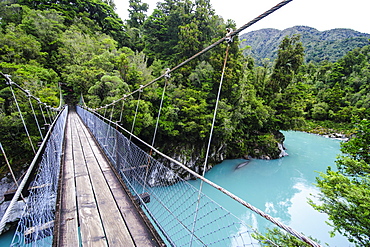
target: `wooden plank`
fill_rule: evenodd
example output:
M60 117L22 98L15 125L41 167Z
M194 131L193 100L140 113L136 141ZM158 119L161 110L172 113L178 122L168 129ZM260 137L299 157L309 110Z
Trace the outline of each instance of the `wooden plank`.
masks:
M90 133L83 124L77 114L72 110L68 116L67 122L66 137L62 184L61 193L61 199L58 246L139 246L160 246L156 241L135 207L113 171L105 157L101 152Z
M74 162L75 168L76 193L77 199L78 210L82 245L95 247L104 246L108 246L99 212L98 207L96 203L93 189L88 172L86 163L82 149L86 144L81 142L78 134L77 125L79 120L76 112L71 114L73 120L72 133Z
M78 231L78 225L77 210L76 197L74 177L73 156L71 117L69 114L67 119L65 147L64 154L65 152L64 160L63 173L61 197L61 212L60 221L59 246L80 246L79 242Z
M27 235L30 235L38 231L48 230L53 227L54 227L54 221L50 221L40 226L36 227L34 226L27 229L26 230L24 233L25 237L27 237Z
M83 150L91 179L95 194L95 196L105 231L107 240L110 246L135 246L135 245L128 230L117 205L114 197L100 168L97 160L90 145L94 142L90 134L80 122L78 129L80 133L81 142L84 143ZM104 159L101 161L107 163Z
M146 226L142 218L126 193L112 169L106 159L104 155L101 151L96 143L92 138L87 141L89 141L92 151L95 156L108 184L109 184L111 192L114 197L115 202L116 202L131 235L137 247L138 246L159 246ZM87 132L87 129L83 130Z

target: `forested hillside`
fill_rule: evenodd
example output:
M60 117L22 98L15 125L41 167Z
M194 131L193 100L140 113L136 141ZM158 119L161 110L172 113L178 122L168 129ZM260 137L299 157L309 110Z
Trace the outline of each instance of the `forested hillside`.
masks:
M112 2L96 1L70 1L67 5L59 1L1 1L0 70L13 76L13 80L29 89L37 96L54 105L58 104L57 84L63 85L65 98L75 97L75 102L82 94L88 106L93 108L110 103L164 73L165 69L173 67L226 34L226 27L235 28L233 23L225 23L223 19L215 14L208 1L189 2L180 0L159 3L151 16L146 15L147 5L138 0L130 0L130 19L124 23L116 14ZM357 48L335 63L328 62L321 64L304 64L304 49L298 35L282 39L274 49L278 50L277 58L271 66L256 66L253 58L243 56L237 39L232 43L217 117L211 164L226 158L251 157L264 158L278 158L280 151L276 144L284 139L279 130L298 129L307 126L307 120L324 120L349 123L353 115L367 116L369 107L368 76L369 47ZM171 75L159 125L157 145L162 150L180 157L193 168L202 163L205 144L209 134L214 104L227 44L223 43L198 59L190 62ZM150 142L153 133L163 85L163 80L144 91L135 129L135 134ZM7 86L1 83L1 107L2 135L4 146L12 147L25 138ZM137 96L133 96L125 103L123 127L130 129L134 116ZM8 151L16 157L16 147ZM28 108L25 103L23 108L27 115Z
M145 8L132 7L136 4L145 7L140 1L131 1L130 23L122 24L108 3L97 1L85 1L82 8L79 1L72 1L66 5L51 1L11 1L2 3L1 36L0 41L1 71L11 75L14 81L29 89L41 98L48 92L49 104L57 105L57 83L64 85L65 95L74 95L76 99L82 94L90 107L96 107L109 103L163 73L167 67L172 67L226 34L226 27L234 27L233 23L226 23L214 13L208 1L198 1L194 4L186 1L167 1L159 4L153 14L143 19L138 19L138 13L145 14ZM221 69L227 44L225 43L214 49L200 59L190 62L171 76L159 126L157 145L166 152L180 157L196 169L202 163L206 140L209 134L215 98L221 74ZM215 132L212 163L218 162L223 158L248 157L267 157L276 158L279 154L277 147L278 130L289 128L287 124L275 121L274 106L264 104L262 99L258 98L252 85L248 83L245 72L251 70L253 66L246 67L244 58L238 48L236 40L230 47L230 57L226 73ZM135 134L150 142L154 129L163 82L159 82L144 92L135 127ZM2 135L4 146L9 148L17 143L27 143L11 96L4 82L1 87L2 121ZM130 130L137 99L132 98L126 102L124 110L125 119L123 125ZM15 149L8 149L9 155L17 157ZM25 102L22 107L27 116L29 108ZM275 87L280 88L278 81Z
M269 59L270 62L277 58L277 48L279 44L285 36L290 36L300 34L302 43L305 48L305 62L314 62L316 63L324 61L334 62L355 48L369 45L370 34L362 33L349 29L335 29L324 31L319 31L315 28L303 26L296 26L283 30L271 29L262 29L242 34L240 38L241 41L240 48L251 47L244 50L243 54L252 56L260 66L268 61L263 59Z
M262 30L264 36L257 36L256 32L243 35L241 45L236 37L231 44L225 42L172 73L167 86L155 146L199 172L203 164L226 48L230 45L229 54L215 126L209 167L225 159L245 157L270 159L279 157L280 151L277 144L285 139L280 130L311 130L322 127L352 133L352 120L370 118L370 55L369 36L354 31L341 29L323 32L310 28L298 27L280 33L273 29ZM2 0L0 4L0 72L11 75L14 81L51 106L59 106L58 85L62 85L63 94L68 103L76 104L82 94L88 107L94 108L111 103L152 80L209 45L226 35L226 28L236 28L232 21L225 22L212 8L209 0L167 0L159 2L154 12L148 15L148 5L139 0L130 0L129 19L123 22L114 11L113 1L89 0L56 1ZM0 77L0 140L11 160L13 166L20 170L33 156L10 89ZM134 133L150 144L152 140L165 80L163 79L145 89L141 95ZM125 100L122 125L127 129L131 128L139 95L132 95ZM26 97L19 96L20 107L27 121L32 124L34 120ZM36 143L39 139L36 128L30 128L31 138ZM259 46L243 50L239 48L252 41ZM120 114L121 104L112 114L116 120ZM270 57L270 62L259 63L258 58ZM2 172L8 173L5 163L1 158ZM257 61L251 56L258 53Z

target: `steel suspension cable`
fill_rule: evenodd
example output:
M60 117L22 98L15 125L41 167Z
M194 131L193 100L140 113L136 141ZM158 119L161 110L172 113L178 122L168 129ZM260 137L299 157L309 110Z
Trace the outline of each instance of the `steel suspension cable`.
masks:
M86 104L84 100L83 94L81 92L81 100L83 104L84 107L86 107Z
M158 127L159 123L159 119L160 119L161 112L163 105L164 98L166 89L168 83L169 73L168 76L165 77L165 83L163 88L161 100L160 104L157 118L156 123L155 129L152 140L152 144L150 145L154 146L155 141Z
M9 75L4 74L0 72L0 76L1 75L6 79L9 84L13 85L23 92L28 97L35 99L38 102L41 113L44 120L45 125L48 125L46 118L46 117L42 108L42 105L44 105L46 109L50 122L52 122L52 120L48 111L48 107L46 104L46 103L41 102L40 99L31 94L30 94L29 90L26 90L21 87L21 86L16 83L12 81L11 80ZM63 108L60 106L56 109L59 110Z
M108 106L105 106L104 115L105 118L106 114Z
M55 108L51 107L48 109L50 109L51 115L53 119L53 122L56 116Z
M204 176L206 171L206 166L208 162L208 158L211 144L214 128L217 114L219 101L220 101L221 92L224 76L226 68L227 61L229 53L229 49L230 45L228 43L226 50L226 52L222 70L221 78L220 80L218 92L216 100L214 112L211 128L210 134L208 142L206 155L204 164L203 169L202 176Z
M206 165L207 167L209 153L212 139L217 113L221 92L224 76L228 57L230 44L227 44L226 52L224 62L223 64L221 77L219 85L218 92L215 105L212 123L208 142L206 154L204 163L203 167L202 176L204 177L206 170ZM201 180L200 185L197 202L196 207L195 215L194 216L192 232L191 237L190 246L192 246L192 242L196 223L198 215L198 213L200 202L200 197L202 192L203 184L203 180Z
M134 129L135 124L138 111L140 100L141 95L142 91L142 86L141 84L139 92L138 99L136 107L135 114L132 125L130 138L129 139L131 142L131 139Z
M111 129L109 129L107 133L107 135L105 141L105 145L108 145L108 141L110 137L109 138ZM114 103L112 106L112 109L110 115L110 120L112 123L112 119L115 105Z
M211 181L203 176L192 170L188 167L180 162L163 153L140 138L132 134L135 139L144 145L151 149L156 153L164 158L177 165L195 177L208 184L242 205L247 208L276 225L288 233L292 235L314 247L321 247L321 245L319 244L288 226L284 224L277 219L273 217L259 209L237 196L232 193L221 186ZM109 119L105 118L101 115L93 111L93 114L108 122L109 122ZM132 133L121 126L116 127L128 134Z
M46 147L48 139L51 134L52 128L54 127L55 123L56 122L52 122L50 127L46 134L44 139L34 158L29 166L25 175L20 184L7 209L2 218L0 222L0 234L2 233L6 223L7 222L11 212L13 209L15 204L18 200L21 195L21 193L25 186L31 174L33 169L36 165L43 152L45 147ZM60 111L57 117L59 117L60 114L61 116L62 111Z
M154 146L157 132L159 124L159 120L160 118L161 112L163 105L164 98L167 84L168 84L168 78L170 77L169 73L168 76L165 77L165 83L163 87L162 95L160 105L156 122L156 124L152 140L152 142L151 146ZM148 158L148 164L146 168L146 171L144 179L144 184L143 188L142 193L144 193L146 184L145 182L147 179L148 173L149 171L150 161ZM152 156L153 149L150 149L150 151L149 155Z
M3 148L1 141L0 143L0 148L2 152L7 165L9 169L13 179L16 186L17 188L18 186L18 182L15 177L14 173L9 162L4 149Z
M30 105L34 116L37 127L42 140L44 139L39 123L39 122L35 113L33 105L31 100L31 96L29 93L27 96L29 100Z
M35 151L34 145L31 138L27 127L21 111L17 100L12 87L12 82L9 76L6 78L8 78L9 86L10 88L14 99L19 113L25 130L31 146L34 153L35 155L36 153L36 149Z
M112 121L113 114L115 106L115 104L113 104L110 116L110 120Z
M145 88L151 85L166 76L167 73L171 73L175 71L196 58L204 54L218 45L229 38L232 38L249 27L281 8L289 3L293 1L294 0L284 0L278 4L253 19L244 25L234 31L233 31L226 36L220 39L202 50L171 69L165 73L153 80L128 94L126 95L130 96L136 93L140 90ZM122 100L125 98L121 97L118 101Z
M59 102L58 111L60 111L62 109L64 101L63 99L63 95L61 85L62 84L58 83L59 91L59 97L60 101Z
M47 114L50 122L51 124L53 122L53 118L51 116L50 110L48 105L45 104L47 103L44 103Z
M47 121L44 113L42 107L42 102L38 101L39 103L40 110L42 114L43 120L44 118L44 125L46 126L47 125Z
M15 184L17 189L18 189L19 185L17 180L16 179L15 175L8 159L4 149L3 148L1 141L0 143L0 148L3 154L5 160L10 172ZM20 197L21 197L24 203L26 203L25 198L24 198L22 193L20 193Z
M119 121L118 121L121 125L122 123L121 124L122 120L123 112L124 109L125 97L122 101L122 105L120 115Z

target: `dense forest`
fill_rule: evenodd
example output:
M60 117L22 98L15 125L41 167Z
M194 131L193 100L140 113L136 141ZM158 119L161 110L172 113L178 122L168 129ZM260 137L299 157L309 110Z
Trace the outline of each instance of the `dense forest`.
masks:
M278 145L285 139L279 130L295 130L316 131L322 134L329 131L346 133L355 137L343 150L350 155L337 160L342 172L333 174L331 170L317 181L325 193L333 176L348 184L348 179L356 186L361 185L363 196L369 198L370 189L368 177L369 129L367 123L359 121L370 117L370 45L355 48L334 61L326 60L306 62L304 46L299 35L291 35L283 38L276 48L276 59L260 65L250 56L244 56L237 36L231 44L225 42L172 73L167 86L155 145L158 149L179 159L193 169L200 172L204 159L225 52L229 45L229 54L215 126L209 167L227 158L278 158L280 153ZM2 0L0 4L0 72L11 75L11 79L54 108L60 104L58 86L62 87L65 100L71 104L77 103L82 94L88 107L94 108L111 103L164 73L178 64L226 35L226 28L235 28L235 23L230 20L225 21L213 11L209 0L162 0L149 16L148 5L140 0L129 0L129 20L121 20L115 12L113 1L87 0L54 1ZM33 155L8 85L1 78L0 89L0 140L13 164L20 170L31 160ZM142 139L151 142L165 81L161 80L145 89L141 96L134 132ZM125 100L122 125L127 129L131 128L138 99L136 94ZM342 222L333 220L338 230L344 232L360 246L367 246L369 242L369 231L361 233L361 239L352 236L350 230L341 228ZM27 122L33 122L33 117L26 97L19 96L20 106ZM334 204L323 196L324 204L317 209L334 215L340 209L325 207ZM359 218L366 219L369 209L365 204L362 209L355 212ZM340 195L345 205L364 205L363 201L349 201L345 195ZM36 129L30 128L33 142L39 141ZM1 159L2 173L7 173L5 162ZM356 166L346 170L344 160ZM112 116L117 120L121 110L115 110ZM369 226L366 220L362 226Z
M285 36L291 36L297 34L301 35L301 41L305 49L305 62L308 63L310 62L319 63L323 61L335 62L347 53L355 48L360 48L369 44L370 34L363 33L350 29L339 28L323 31L319 31L315 28L304 26L296 26L282 30L274 29L272 28L262 29L245 33L240 36L240 48L250 47L250 49L243 49L243 54L252 56L256 62L256 64L262 65L265 63L271 62L276 59L278 46Z

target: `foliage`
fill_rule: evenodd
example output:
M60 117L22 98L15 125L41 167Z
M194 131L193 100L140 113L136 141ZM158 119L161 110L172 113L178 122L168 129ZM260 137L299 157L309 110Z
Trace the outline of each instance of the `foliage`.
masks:
M277 246L292 247L310 247L311 245L307 243L304 242L296 237L284 232L278 228L274 228L272 229L268 229L267 233L263 236L259 235L253 236L257 239L261 241L262 245L262 246L273 247ZM319 243L316 239L312 239L316 242Z
M145 13L146 13L149 7L150 6L146 3L142 3L141 0L130 0L129 3L129 19L127 20L127 24L131 27L134 28L140 28L144 23L147 17Z
M126 45L125 41L127 37L123 29L124 25L122 21L114 11L111 5L107 3L100 0L95 1L93 0L84 1L78 0L72 0L67 3L62 3L59 1L49 1L43 0L39 1L23 0L18 0L17 3L21 5L25 5L32 9L45 11L46 10L55 10L61 13L64 17L65 21L63 24L69 25L72 24L78 19L88 18L98 25L102 32L113 37L121 46Z
M56 104L55 96L42 96L41 92L50 95L50 90L40 89L45 85L52 89L60 81L67 98L74 97L74 103L82 94L90 108L105 105L163 74L166 67L173 67L224 35L226 27L236 28L232 21L225 22L216 15L209 1L168 0L160 3L150 16L146 16L147 4L137 1L130 1L129 20L118 28L109 28L119 23L109 1L73 1L66 4L47 1L35 1L22 0L16 5L6 2L1 2L13 15L3 12L1 25L3 34L0 39L1 70L18 77L20 81L52 103ZM354 113L366 116L368 100L367 61L366 49L354 51L335 63L311 64L303 65L303 48L299 36L284 37L279 47L276 60L272 62L266 60L262 66L256 66L252 57L243 57L236 37L230 47L214 133L214 145L224 147L225 156L231 158L243 156L278 158L277 142L283 141L278 130L303 128L307 120L349 121ZM208 138L211 120L227 44L221 44L197 60L193 60L172 74L166 92L157 139L158 145L171 141L177 143L203 143ZM140 104L145 108L142 113L146 122L138 119L137 126L142 126L138 134L145 139L151 139L152 126L147 125L157 115L162 86L155 84L144 91ZM134 114L135 104L127 102L124 110L128 114ZM130 116L121 123L129 129L132 124ZM128 100L137 99L135 95ZM118 110L113 116L120 115Z
M311 205L318 211L328 213L330 222L334 229L332 233L338 232L346 237L357 246L369 246L370 233L370 222L369 218L370 206L370 164L369 166L370 156L369 148L370 142L370 121L365 119L358 122L355 134L348 142L342 144L342 149L343 155L339 156L336 162L339 171L328 169L326 173L321 173L319 178L317 178L317 184L321 192L319 196L321 203L316 204L311 201Z
M277 144L285 139L279 130L317 128L321 125L330 128L348 128L351 119L356 116L360 119L368 118L370 106L370 46L366 46L357 32L344 31L324 33L339 40L343 36L347 39L340 41L325 41L325 47L333 47L339 42L358 47L346 53L337 49L331 59L318 63L318 58L323 57L323 47L318 47L317 54L309 55L315 45L307 42L305 34L300 37L292 30L280 37L279 44L255 39L275 49L276 57L259 61L241 53L254 53L253 48L241 50L236 36L231 44L223 43L173 72L167 82L155 145L165 152L189 162L194 170L199 171L205 157L205 144L208 140L227 47L229 52L214 129L210 165L217 163L226 158L278 158L280 153ZM19 0L15 1L0 1L0 71L12 75L13 80L28 89L35 95L52 106L58 106L58 85L62 85L64 95L68 103L75 104L82 95L89 107L96 108L117 100L151 81L215 41L225 36L227 27L235 28L235 22L225 21L215 13L209 0L166 0L159 3L151 15L147 15L148 5L138 0L130 0L129 19L124 23L114 11L114 3L110 0L33 1ZM100 114L110 114L115 121L122 115L121 125L130 131L135 120L134 133L148 142L152 140L165 80L158 80L139 95L135 93L110 109L101 109ZM0 90L0 120L1 132L0 141L19 168L33 155L8 86L1 79ZM334 173L330 171L323 177L321 185L330 187L334 181L348 183L343 187L351 196L361 192L366 200L367 172L366 145L362 145L367 137L358 133L359 143L352 141L345 145L347 155L337 162L341 172ZM31 137L36 143L39 139L32 112L27 98L16 92L21 110L30 126ZM368 205L363 200L358 208L360 216ZM314 30L301 27L315 37ZM37 118L42 122L42 113L37 111ZM360 203L354 199L348 197L349 203ZM270 36L274 30L264 30ZM366 223L365 213L360 223ZM350 230L337 229L350 234ZM18 154L28 152L27 157ZM139 104L137 115L135 119L136 108Z
M319 63L323 61L335 62L350 51L358 47L362 47L368 45L369 43L370 34L362 33L349 29L335 29L324 31L319 31L315 28L304 26L296 26L279 31L281 30L269 28L248 32L241 35L240 39L244 41L241 42L241 48L250 47L250 49L246 49L242 52L246 55L251 55L259 65L263 65L263 59L267 58L271 60L275 60L277 56L277 51L276 47L281 43L285 36L290 36L298 34L302 35L302 43L305 48L305 62Z
M270 83L268 87L270 90L279 92L287 87L292 81L294 76L298 71L303 62L303 56L304 56L302 43L299 41L301 36L292 36L290 39L286 36L283 40L279 46L278 55L277 60L276 58L275 63L271 77Z

